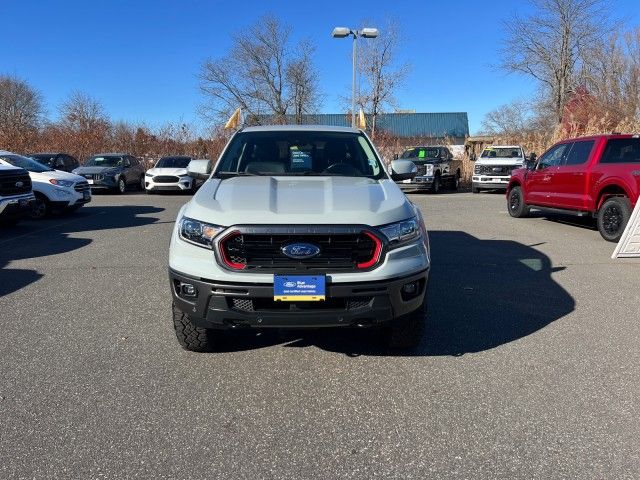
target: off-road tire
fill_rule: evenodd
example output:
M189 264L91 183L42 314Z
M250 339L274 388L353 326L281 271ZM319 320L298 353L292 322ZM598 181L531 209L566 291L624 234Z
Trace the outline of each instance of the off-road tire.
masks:
M416 310L394 320L388 329L387 334L387 343L390 349L408 349L415 348L420 342L424 335L426 327L426 292L425 297L421 306Z
M597 214L597 223L598 229L603 239L612 242L618 242L622 235L631 215L631 207L628 198L623 196L615 196L607 199L602 205Z
M458 191L459 189L460 177L459 173L456 173L454 176L452 183L451 189L454 191Z
M524 196L521 187L517 186L511 189L507 201L507 208L509 213L511 217L518 218L522 218L528 216L530 212L530 208L524 201Z
M195 326L192 322L189 316L180 310L172 303L173 321L176 337L180 345L186 350L197 352L208 352L213 350L213 336L211 330Z

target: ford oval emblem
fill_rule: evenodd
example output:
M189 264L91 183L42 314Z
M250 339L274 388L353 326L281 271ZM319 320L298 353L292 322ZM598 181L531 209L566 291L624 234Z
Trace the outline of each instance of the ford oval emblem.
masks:
M307 243L291 243L283 246L281 250L283 254L290 258L295 259L306 259L311 258L317 256L320 252L320 248L315 245Z
M20 188L24 186L24 183L22 181L18 181L15 183L15 187Z

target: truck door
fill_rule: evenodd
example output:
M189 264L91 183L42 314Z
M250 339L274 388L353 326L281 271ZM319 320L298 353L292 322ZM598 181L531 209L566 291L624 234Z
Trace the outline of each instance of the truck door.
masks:
M553 178L562 162L570 144L560 144L553 147L542 155L538 161L535 170L528 172L525 187L525 202L530 204L537 205L554 206L554 200L555 192Z
M583 140L572 143L569 147L561 165L557 169L553 177L554 194L556 200L555 202L559 208L565 208L575 210L588 209L586 205L588 192L587 175L589 160L595 144L595 140Z

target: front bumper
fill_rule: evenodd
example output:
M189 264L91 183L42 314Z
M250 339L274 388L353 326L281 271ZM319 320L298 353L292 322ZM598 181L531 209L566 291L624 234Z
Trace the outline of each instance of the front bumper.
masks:
M0 199L0 219L5 220L20 218L29 215L33 207L35 201L35 197L33 193L29 193L27 194L19 195L6 198Z
M475 188L500 189L506 189L508 185L510 180L510 176L500 176L478 175L473 174L472 179L472 186Z
M195 180L189 177L185 178L180 177L180 179L178 182L166 183L158 183L154 182L153 178L145 177L145 186L146 190L153 191L188 191L192 189L193 183Z
M117 189L117 182L119 178L119 175L113 176L106 176L106 175L99 179L86 177L90 187L92 190L96 189L100 190L109 189L109 190L113 189Z
M419 176L421 177L416 177L410 182L400 182L396 184L402 189L400 190L426 190L431 189L433 185L434 177L432 176Z
M322 302L277 302L273 300L273 284L255 283L228 283L191 277L169 269L171 291L176 306L188 315L196 326L207 328L229 329L245 327L266 328L371 327L391 322L398 317L421 308L426 293L429 275L429 269L404 277L380 281L348 283L326 283L326 300ZM186 297L180 293L180 283L187 283L196 287L197 297ZM404 285L413 282L417 284L416 293L409 297L402 291Z

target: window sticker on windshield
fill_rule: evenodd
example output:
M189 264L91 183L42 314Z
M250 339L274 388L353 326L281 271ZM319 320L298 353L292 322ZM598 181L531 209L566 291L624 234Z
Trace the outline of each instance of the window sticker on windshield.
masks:
M418 158L425 158L426 154L426 151L424 150L420 150L418 156Z
M297 147L291 147L290 152L291 170L310 169L312 168L312 159L311 155L307 152L302 151L297 149Z

